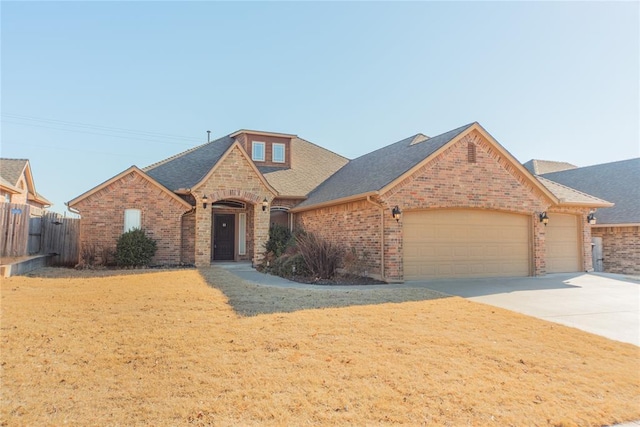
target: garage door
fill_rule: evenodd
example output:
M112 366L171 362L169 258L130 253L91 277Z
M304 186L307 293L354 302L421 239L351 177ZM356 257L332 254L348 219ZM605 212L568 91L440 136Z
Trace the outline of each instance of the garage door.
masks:
M562 214L549 214L549 222L546 227L546 246L547 250L546 265L546 273L576 272L581 270L580 255L580 249L578 229L578 217L574 215Z
M427 211L407 212L403 214L403 242L404 272L405 280L415 280L433 278L493 277L506 276L528 276L530 271L529 238L530 216L482 210L435 210Z

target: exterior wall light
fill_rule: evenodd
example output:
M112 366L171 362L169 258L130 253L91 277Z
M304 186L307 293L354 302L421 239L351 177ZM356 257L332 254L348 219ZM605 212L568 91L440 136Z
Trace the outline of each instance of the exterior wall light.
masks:
M204 195L202 199L203 203L203 209L207 209L208 199L207 195Z
M399 207L396 205L392 210L392 216L398 223L402 213Z
M539 216L540 220L546 227L547 223L548 225L549 219L546 212L541 212Z
M267 207L268 207L269 203L266 197L265 197L262 202L262 210L265 211L266 211Z
M592 211L588 214L587 218L587 222L591 225L595 225L597 221L594 211Z

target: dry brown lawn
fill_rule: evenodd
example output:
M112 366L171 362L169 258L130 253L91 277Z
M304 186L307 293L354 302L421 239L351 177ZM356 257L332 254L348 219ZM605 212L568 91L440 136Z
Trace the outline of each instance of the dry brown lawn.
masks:
M540 320L456 298L339 307L242 316L235 311L222 291L207 284L216 280L241 287L247 284L216 268L98 277L15 277L1 281L1 425L346 425L373 425L403 423L409 425L563 425L598 426L640 419L640 348Z

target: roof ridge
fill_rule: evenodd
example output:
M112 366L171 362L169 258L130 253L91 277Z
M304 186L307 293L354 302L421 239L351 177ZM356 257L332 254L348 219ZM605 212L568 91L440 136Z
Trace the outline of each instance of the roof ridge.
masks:
M184 151L152 164L145 167L140 170L147 172L169 162L185 155L205 146L216 142L223 138L227 137L228 135L217 139L213 141L196 146Z
M363 157L368 156L381 150L385 149L394 145L399 144L406 141L415 139L419 135L424 135L419 132L418 133L404 138L387 145L381 147L373 151L364 154L360 156L353 160L359 159ZM465 129L478 122L472 122L470 123L459 127L439 134L431 137L427 137L425 141L434 139L442 136L449 133L453 133L458 131L462 132L461 129ZM416 145L414 144L408 144L411 145Z

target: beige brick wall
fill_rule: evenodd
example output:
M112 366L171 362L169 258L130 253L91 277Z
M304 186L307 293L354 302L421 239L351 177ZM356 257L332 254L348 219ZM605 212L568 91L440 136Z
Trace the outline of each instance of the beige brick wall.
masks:
M181 239L181 259L184 264L194 264L195 262L195 212L190 212L182 216L181 231L182 236Z
M141 209L141 227L157 244L157 251L152 262L156 264L177 264L181 262L181 217L189 209L153 183L143 177L138 172L134 171L83 199L72 207L81 213L80 230L81 247L86 244L95 245L99 257L104 249L115 250L118 239L124 230L124 209Z
M247 203L247 250L248 256L254 264L259 263L263 257L264 245L268 237L269 219L269 210L262 211L262 201L266 197L270 204L274 196L271 191L265 184L242 151L237 145L216 167L212 174L194 191L197 200L196 204L195 245L195 262L197 266L204 266L210 264L212 256L211 234L212 228L212 208L202 209L202 198L205 194L211 204L219 200L230 199L241 201Z
M601 237L603 244L603 267L605 272L624 274L640 275L640 226L630 226L626 227L596 227L592 228L591 233L594 237Z

